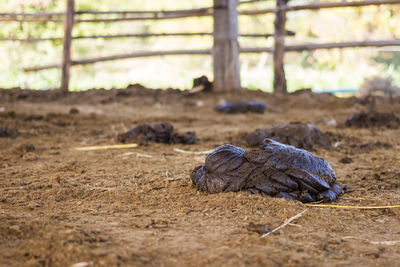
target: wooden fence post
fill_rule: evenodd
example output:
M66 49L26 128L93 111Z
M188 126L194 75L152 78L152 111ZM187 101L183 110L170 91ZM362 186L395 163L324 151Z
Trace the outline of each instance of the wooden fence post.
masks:
M74 22L74 12L75 14L74 5L74 0L67 0L67 8L65 17L64 22L64 27L63 48L62 69L61 85L60 88L63 93L68 93L69 89L70 72L71 62L71 50L72 34L72 30Z
M214 29L213 36L214 40L213 51L213 67L214 77L213 90L218 92L239 89L241 88L240 81L239 51L238 34L238 14L237 7L238 3L237 0L214 0L214 11L213 15L214 21Z
M286 11L282 9L287 6L288 0L276 0L276 13L275 11L276 16L274 24L275 28L274 36L275 40L275 43L273 51L274 71L274 80L273 85L274 89L274 93L279 94L287 94L287 88L284 67L285 40L286 30L285 31L286 17Z

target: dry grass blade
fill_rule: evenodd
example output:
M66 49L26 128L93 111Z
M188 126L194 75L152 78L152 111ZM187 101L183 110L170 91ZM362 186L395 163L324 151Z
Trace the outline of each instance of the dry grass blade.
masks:
M271 231L267 233L262 235L261 238L265 237L285 227L291 223L293 221L301 217L308 209L305 209L300 213L290 218L286 219L284 223Z
M118 145L112 145L96 146L78 147L75 148L75 150L82 151L89 151L100 150L117 149L134 148L138 146L138 144L120 144Z
M344 240L351 239L363 241L367 242L371 244L378 245L387 245L391 246L393 245L400 244L400 240L384 241L371 241L367 239L359 238L352 236L346 236L342 238Z
M396 208L400 208L400 205L382 206L354 206L338 205L320 204L305 204L305 206L310 207L328 207L332 208L349 209L387 209Z
M153 158L153 156L146 154L144 154L136 152L126 152L128 153L124 153L118 156L123 157L127 157L133 155L135 155L139 157L149 158Z
M192 151L188 151L177 148L174 148L174 151L177 152L185 154L198 155L206 155L212 152L214 150L200 151L196 152Z

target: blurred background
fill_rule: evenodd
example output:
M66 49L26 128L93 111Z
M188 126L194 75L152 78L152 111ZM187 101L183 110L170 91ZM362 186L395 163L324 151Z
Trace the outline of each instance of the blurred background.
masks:
M337 91L343 89L357 89L368 78L376 76L392 78L394 86L400 86L400 48L385 47L387 48L358 48L323 50L304 52L290 52L285 54L285 68L289 91L305 88L311 88L316 91ZM151 88L171 88L187 89L191 88L193 78L206 74L212 80L212 57L205 55L169 56L140 58L103 62L92 65L74 66L71 71L71 90L85 90L93 88L123 88L131 84L138 83ZM400 34L400 5L386 5L354 8L339 8L316 11L306 11L288 12L287 29L296 32L295 36L286 38L287 44L368 40L383 40L397 38ZM0 41L0 88L48 89L58 87L60 82L60 70L54 69L25 73L22 68L61 62L62 41L52 41L24 43L12 41ZM197 37L162 37L106 39L81 39L73 41L72 53L73 59L78 59L138 52L183 49L203 49L212 47L212 36ZM213 32L212 17L202 17L154 21L150 20L109 23L79 23L74 26L73 35L94 35L144 33L189 32ZM75 10L174 10L207 7L212 7L213 0L75 0ZM272 54L244 54L240 55L242 86L252 89L260 89L268 92L272 92ZM52 23L0 22L0 38L9 37L21 38L36 37L63 37L63 23ZM63 12L65 8L65 0L1 0L0 5L0 13L17 12ZM239 30L241 34L252 33L273 33L274 14L256 16L239 16ZM240 47L273 47L273 39L240 37ZM274 7L276 1L265 1L258 3L242 5L239 10L249 10ZM291 1L290 4L303 4L311 1ZM93 18L90 14L81 18Z

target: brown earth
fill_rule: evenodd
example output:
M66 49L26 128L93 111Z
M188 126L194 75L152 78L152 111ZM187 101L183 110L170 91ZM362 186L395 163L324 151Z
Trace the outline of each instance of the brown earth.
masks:
M190 266L400 266L400 209L358 210L313 207L291 224L271 235L261 238L260 234L279 226L287 219L307 209L301 202L239 193L208 194L199 192L192 186L189 176L194 167L204 162L205 155L195 155L176 152L174 148L196 151L210 150L255 129L295 121L311 123L336 137L332 149L317 149L314 153L331 163L340 183L348 185L348 191L334 204L359 206L400 205L400 129L380 128L346 128L344 123L348 116L373 108L380 112L392 112L400 116L400 99L375 98L371 100L341 99L326 94L316 95L306 91L284 97L280 97L253 91L214 95L204 92L197 95L189 95L173 90L148 90L136 85L124 90L95 90L63 96L56 92L33 92L10 90L0 92L0 126L18 131L18 136L0 138L0 266L70 266L79 262L81 266L137 266L141 265ZM179 132L195 131L199 140L195 145L174 145L151 143L136 148L89 151L75 151L75 147L96 145L117 144L117 133L126 131L136 123L171 122ZM225 101L246 101L264 101L268 108L264 114L245 114L231 115L216 113L213 107Z

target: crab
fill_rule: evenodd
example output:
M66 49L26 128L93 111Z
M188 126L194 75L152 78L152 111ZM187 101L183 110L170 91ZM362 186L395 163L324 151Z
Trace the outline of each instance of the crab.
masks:
M258 151L254 150L246 151L242 148L227 144L219 147L207 156L205 163L195 168L191 174L191 179L198 190L214 193L246 190L252 193L258 193L265 195L280 197L308 202L322 201L324 202L335 201L342 191L341 186L336 183L336 176L330 164L323 159L303 149L298 149L293 146L282 144L270 139L265 139L264 144L260 146Z

